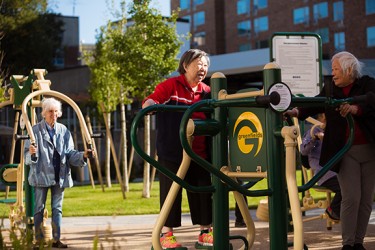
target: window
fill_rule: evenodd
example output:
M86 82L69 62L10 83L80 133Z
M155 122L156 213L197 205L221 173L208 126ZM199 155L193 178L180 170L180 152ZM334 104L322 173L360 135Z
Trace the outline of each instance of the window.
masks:
M53 65L57 68L64 68L65 63L64 62L64 58L59 57L55 57L53 60Z
M238 23L237 26L237 31L238 35L242 36L245 35L250 35L251 31L251 21L247 20L249 21L243 21Z
M203 25L205 22L205 12L203 11L199 12L198 12L194 14L193 18L194 24L194 28L195 28L200 25Z
M262 9L267 8L267 0L254 0L254 9Z
M246 51L251 50L251 44L249 43L245 43L247 44L241 44L239 47L239 51L241 52L242 51Z
M373 14L375 13L375 1L373 0L366 0L366 15Z
M57 68L63 68L65 64L64 57L64 50L62 49L57 49L55 58L53 60L53 65Z
M371 26L373 27L368 27L367 30L367 46L370 47L375 47L375 26Z
M333 20L336 21L340 21L344 19L344 12L343 1L338 1L333 4Z
M294 9L293 16L294 24L303 24L301 23L308 24L309 22L309 7L301 7L303 8Z
M182 10L186 10L190 9L190 0L180 0L180 9Z
M314 4L313 8L314 20L316 20L328 17L328 6L327 2L321 2L323 3Z
M266 16L264 17L262 17L254 19L254 29L255 33L264 32L262 31L267 31L268 29L268 17Z
M340 33L335 33L334 36L334 40L335 50L337 51L341 51L345 50L345 36L344 32L338 32Z
M196 46L201 46L206 44L205 41L206 33L204 32L197 32L199 33L195 33L193 39L193 45Z
M250 13L250 0L238 0L237 3L237 15L248 14Z
M204 0L194 0L193 3L194 8L196 6L204 3Z
M316 32L316 33L320 35L322 42L322 44L329 43L329 29L327 28L319 28L321 29L317 29Z

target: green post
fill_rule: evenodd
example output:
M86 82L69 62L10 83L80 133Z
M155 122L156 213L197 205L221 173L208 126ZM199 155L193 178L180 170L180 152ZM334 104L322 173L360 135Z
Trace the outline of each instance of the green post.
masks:
M215 192L213 194L213 216L214 228L213 226L214 234L214 250L226 250L230 249L229 240L229 202L228 187L217 177L213 175L213 184L215 188ZM228 162L226 125L227 121L227 107L220 107L215 109L214 114L214 119L218 121L221 124L220 131L217 135L213 136L212 161L213 166L219 169L223 166L226 166ZM227 88L227 80L223 73L217 72L212 75L210 82L212 99L218 99L218 94L220 90Z
M24 179L25 201L25 205L26 221L28 229L32 229L33 225L34 205L34 191L33 187L29 185L28 180L28 176L30 169L29 165L24 165ZM30 74L27 79L21 87L14 77L10 78L14 88L14 105L16 111L21 113L21 107L24 99L31 93L32 89L33 78L33 74ZM32 108L28 107L28 117L31 117L31 109ZM20 157L24 157L22 154Z
M287 235L288 221L287 201L286 190L285 163L284 154L282 154L283 150L283 141L280 132L283 125L282 115L274 112L270 109L266 109L266 115L267 119L266 128L267 133L273 133L274 136L269 136L267 137L269 141L267 142L269 155L273 157L268 157L268 186L273 191L268 200L269 202L269 224L270 246L270 250L288 249ZM277 82L281 82L281 68L275 63L268 63L264 68L263 73L264 89L266 94L271 85Z
M34 188L29 184L28 179L29 174L30 170L30 166L25 164L24 167L24 182L25 198L26 218L27 226L29 229L33 229L34 223L33 219L34 213L35 200L34 197ZM31 116L30 108L28 108L28 116L31 117L30 114ZM23 157L23 156L24 155L20 156Z

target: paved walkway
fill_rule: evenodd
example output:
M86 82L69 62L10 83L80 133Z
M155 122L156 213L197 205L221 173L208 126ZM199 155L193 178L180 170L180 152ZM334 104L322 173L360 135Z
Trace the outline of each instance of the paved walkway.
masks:
M69 249L93 249L94 243L94 238L98 237L98 249L151 250L151 238L152 230L158 215L137 215L135 216L124 216L108 217L104 216L92 217L63 217L62 241L68 244ZM329 250L327 249L337 250L341 249L341 244L340 225L333 225L333 230L327 230L326 225L324 220L316 220L304 223L304 232L305 244L312 250ZM175 235L182 244L189 249L195 249L194 245L198 234L198 228L191 225L190 214L184 214L182 221L183 226L175 230ZM255 242L252 249L259 250L269 249L269 224L258 220L255 215L256 210L249 210L255 223L256 231ZM374 206L367 233L365 240L365 246L368 250L375 249L375 208ZM230 229L231 235L246 235L246 229L242 228L234 228L234 212L230 211ZM231 241L234 250L239 249L243 243L238 240ZM323 210L318 209L307 212L307 216L316 215L323 212ZM3 221L5 229L9 228L9 222L7 219ZM288 234L288 241L293 242L293 234Z

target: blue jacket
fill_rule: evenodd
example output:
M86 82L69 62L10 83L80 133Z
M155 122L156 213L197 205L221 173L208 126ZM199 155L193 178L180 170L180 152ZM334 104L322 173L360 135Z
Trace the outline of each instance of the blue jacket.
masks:
M30 170L28 178L29 184L36 187L48 187L56 185L54 169L52 161L55 146L60 158L60 164L59 183L60 187L72 187L73 183L70 166L82 167L86 165L82 152L75 150L73 141L70 131L62 124L56 122L54 127L55 129L55 134L53 138L54 142L52 143L47 129L45 119L34 126L33 127L33 131L38 149L37 154L37 159L35 162L31 160L31 155L29 152L30 140L27 140L24 147L25 164L30 166Z

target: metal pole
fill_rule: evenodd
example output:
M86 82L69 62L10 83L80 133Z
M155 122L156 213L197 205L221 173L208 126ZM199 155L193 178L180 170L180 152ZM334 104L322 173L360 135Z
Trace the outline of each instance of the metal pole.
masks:
M230 249L229 242L229 203L228 188L218 177L214 176L213 179L213 184L215 188L215 192L213 194L213 219L214 225L213 229L215 238L214 243L214 250L226 250ZM227 114L227 107L220 107L215 109L214 114L214 119L218 121L222 125L220 129L222 131L213 137L212 160L213 166L219 169L223 166L227 165L228 160L227 151L227 136L226 132ZM212 99L218 99L218 94L221 89L227 89L227 80L223 74L219 72L212 74L211 81L211 91Z
M288 249L287 234L288 222L288 218L286 189L285 164L283 152L283 141L280 132L282 125L281 115L275 113L269 109L266 109L266 116L267 120L266 125L266 130L268 134L273 132L274 136L269 136L267 141L268 153L268 186L273 192L269 199L269 220L270 250ZM275 63L269 63L264 66L263 75L265 93L273 83L281 82L281 68Z
M29 174L30 170L30 166L24 164L24 182L25 198L26 218L27 223L27 227L32 230L34 225L34 208L35 204L34 195L34 188L29 184L28 179ZM31 112L33 112L32 108L28 106L27 110L29 117L31 116ZM21 157L25 157L23 155L24 149L23 151L24 144L23 140L22 142L21 140L21 145L22 149L21 150L22 154ZM26 130L22 130L25 132L26 134Z

